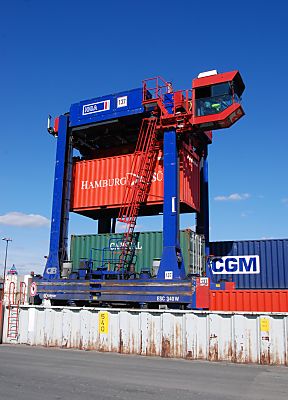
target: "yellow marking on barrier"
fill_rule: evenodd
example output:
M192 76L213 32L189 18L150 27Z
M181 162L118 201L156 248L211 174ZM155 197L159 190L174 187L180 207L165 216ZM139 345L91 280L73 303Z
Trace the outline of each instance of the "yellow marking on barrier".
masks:
M263 332L269 332L270 330L270 320L267 318L260 318L260 331Z
M106 311L100 311L98 314L98 329L100 334L108 334L109 322L109 313Z

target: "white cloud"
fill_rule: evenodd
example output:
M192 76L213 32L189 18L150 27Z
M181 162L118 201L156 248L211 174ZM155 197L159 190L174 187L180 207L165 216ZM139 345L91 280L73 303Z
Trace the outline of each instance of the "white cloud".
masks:
M283 202L281 203L288 204L288 198L283 198L281 201Z
M46 217L36 214L27 214L20 212L12 211L14 212L9 212L3 215L0 215L0 224L4 225L20 227L36 227L49 226L50 222Z
M246 199L250 198L250 194L246 193L241 194L237 193L235 193L225 196L222 195L214 197L214 200L217 201L233 201L248 200Z

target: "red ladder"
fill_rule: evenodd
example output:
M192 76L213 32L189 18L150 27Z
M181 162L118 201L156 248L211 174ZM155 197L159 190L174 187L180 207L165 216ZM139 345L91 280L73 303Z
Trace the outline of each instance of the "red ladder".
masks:
M25 300L26 286L27 285L23 282L20 283L20 289L18 301L16 298L15 288L15 284L14 282L10 282L9 288L8 299L8 319L7 334L7 338L16 339L17 339L18 335L19 327L19 310L20 304L23 304Z
M157 134L156 130L157 122L157 118L152 117L143 119L138 139L132 161L131 172L128 176L127 185L122 205L119 212L118 221L127 224L123 239L119 261L119 269L126 267L131 263L134 253L135 248L134 244L134 230L139 212L140 206L146 202L151 186L153 174L155 167L159 148L157 140Z

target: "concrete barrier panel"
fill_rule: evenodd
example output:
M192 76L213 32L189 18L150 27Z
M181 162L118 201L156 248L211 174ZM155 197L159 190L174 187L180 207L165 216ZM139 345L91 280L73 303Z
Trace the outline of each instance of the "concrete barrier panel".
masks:
M19 314L19 330L17 339L7 338L7 328L8 310L4 309L3 338L3 343L14 343L52 347L68 348L153 356L170 357L197 360L226 361L242 363L254 363L274 365L288 365L288 313L244 313L196 311L149 310L123 310L90 308L62 307L21 306Z

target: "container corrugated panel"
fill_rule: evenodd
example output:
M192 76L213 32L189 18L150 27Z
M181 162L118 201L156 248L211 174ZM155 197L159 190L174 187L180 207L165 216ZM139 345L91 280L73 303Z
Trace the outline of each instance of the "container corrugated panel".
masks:
M288 290L248 290L244 291L240 290L232 291L216 291L210 291L210 310L215 311L237 311L260 312L288 312Z
M122 234L116 234L81 235L71 235L70 257L74 272L79 268L79 263L81 259L89 259L91 254L94 261L94 265L101 265L102 259L102 248L110 248L117 251L121 244ZM203 274L205 259L204 250L204 241L203 237L188 229L180 232L180 243L183 254L185 266L187 274ZM137 273L143 268L152 268L153 260L162 257L163 239L163 235L161 231L155 232L140 232L138 237L136 249L136 258L135 267ZM92 249L99 249L91 251Z
M234 281L237 289L288 289L288 239L275 239L271 240L230 241L218 242L214 242L210 243L210 254L217 257L232 256L259 255L260 261L260 273L254 274L241 274L237 275L233 274L214 275L214 281L227 280Z
M76 212L86 210L119 208L122 204L126 187L127 178L131 172L130 172L133 154L124 155L76 162L73 168L73 186L71 202L71 209ZM200 203L199 195L200 183L199 160L198 156L183 148L180 152L180 203L183 203L193 210L199 211ZM152 182L147 202L147 207L159 204L163 204L163 153L159 151L156 167L153 175ZM135 178L140 179L136 175Z

